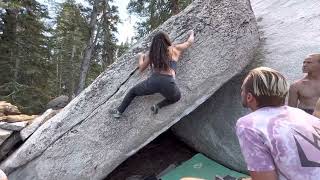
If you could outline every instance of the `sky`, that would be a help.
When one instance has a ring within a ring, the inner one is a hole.
[[[124,42],[128,39],[130,40],[134,35],[135,31],[133,25],[138,21],[137,17],[133,16],[130,16],[127,11],[127,5],[129,2],[129,0],[115,0],[114,3],[114,4],[118,6],[119,14],[122,23],[118,25],[119,36],[118,34],[119,43],[120,42]]]
[[[119,43],[124,42],[128,39],[129,40],[133,37],[135,32],[134,27],[135,23],[138,21],[137,17],[129,15],[126,8],[130,0],[114,0],[114,5],[118,6],[119,14],[120,18],[122,23],[119,23],[118,26],[118,32],[117,37],[119,41]],[[61,3],[65,1],[63,0],[36,0],[39,2],[45,5],[49,5],[50,4],[47,2],[56,2]],[[86,0],[76,0],[76,2],[83,4],[88,4],[84,1]],[[49,9],[50,15],[52,15],[53,9],[49,6],[48,9]]]

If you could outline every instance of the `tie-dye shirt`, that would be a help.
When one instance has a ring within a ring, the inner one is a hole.
[[[320,180],[320,119],[317,118],[299,109],[286,106],[279,107],[267,107],[261,108],[239,119],[236,126],[238,138],[240,143],[241,149],[248,167],[248,171],[267,171],[276,170],[280,180]]]

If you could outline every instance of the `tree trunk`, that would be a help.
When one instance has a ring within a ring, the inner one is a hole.
[[[69,101],[73,99],[74,95],[74,65],[73,67],[74,62],[74,58],[76,51],[76,47],[74,43],[73,45],[71,54],[70,63],[70,81],[68,83],[68,93]]]
[[[172,15],[174,15],[178,14],[180,10],[179,9],[179,0],[171,0],[171,3],[172,7],[171,5],[172,10],[171,8]]]
[[[18,78],[20,66],[21,59],[20,61],[20,56],[19,56],[15,58],[15,62],[14,77],[14,81],[17,82],[18,80]],[[13,52],[11,52],[11,57],[13,57]],[[16,50],[17,51],[19,51],[18,47]],[[19,52],[18,53],[19,55]]]
[[[56,70],[56,88],[57,90],[56,93],[57,91],[56,95],[58,96],[60,93],[60,84],[59,71],[60,73],[59,68],[59,57],[57,57]]]
[[[87,75],[89,69],[92,52],[94,48],[94,41],[95,37],[96,23],[97,19],[98,11],[97,7],[99,3],[99,0],[96,0],[94,1],[93,10],[91,14],[90,25],[90,36],[87,42],[87,45],[84,51],[84,54],[80,70],[80,73],[78,85],[76,93],[76,95],[80,94],[80,93],[84,88]]]
[[[103,7],[103,30],[104,40],[102,58],[102,64],[103,70],[114,61],[114,55],[113,57],[114,52],[112,46],[112,36],[110,28],[110,24],[108,20],[110,18],[111,18],[110,8],[108,0],[104,0]]]
[[[15,67],[11,69],[11,67],[9,70],[13,71],[13,74],[11,74],[12,79],[10,80],[17,81],[18,71],[17,67],[18,68],[20,64],[19,57],[18,58],[16,54],[17,48],[17,33],[16,35],[17,29],[17,24],[18,10],[16,9],[6,9],[6,14],[4,20],[4,28],[2,37],[5,42],[8,43],[8,47],[6,49],[5,53],[7,53],[3,56],[8,57],[9,64],[10,64]]]
[[[58,83],[59,87],[58,85],[59,90],[58,93],[59,91],[58,95],[61,95],[62,93],[62,53],[60,52],[58,64],[58,81],[59,85]]]
[[[156,9],[156,0],[151,0],[149,7],[150,9],[149,8],[150,12],[150,26],[151,30],[154,30],[157,26],[157,21],[158,21],[155,15]]]

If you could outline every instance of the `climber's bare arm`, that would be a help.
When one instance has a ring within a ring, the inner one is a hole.
[[[0,180],[8,180],[8,179],[5,173],[0,169]]]
[[[193,44],[194,40],[194,33],[192,29],[191,31],[187,32],[189,33],[189,37],[187,41],[183,43],[179,44],[173,45],[173,49],[174,53],[178,55],[179,56],[182,52],[184,50],[188,48]]]
[[[140,53],[138,54],[139,58],[139,71],[142,72],[147,68],[150,62],[149,57],[149,56],[144,53]]]
[[[299,86],[298,82],[293,83],[291,86],[290,84],[289,92],[288,105],[292,107],[297,107],[298,105],[298,86]]]

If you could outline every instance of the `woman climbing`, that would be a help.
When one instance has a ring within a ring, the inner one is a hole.
[[[153,38],[150,49],[149,54],[139,53],[139,69],[142,73],[149,65],[152,71],[152,75],[146,80],[138,84],[134,87],[127,93],[120,106],[116,109],[111,110],[110,113],[116,118],[120,118],[122,114],[136,96],[150,95],[155,93],[159,93],[166,98],[157,104],[153,105],[151,109],[154,114],[157,114],[159,109],[163,107],[174,103],[180,100],[181,95],[180,91],[175,82],[175,78],[177,66],[177,62],[180,56],[184,50],[191,46],[194,41],[194,34],[193,30],[189,31],[189,37],[187,41],[183,43],[174,45],[171,42],[167,34],[163,32],[158,32]]]

